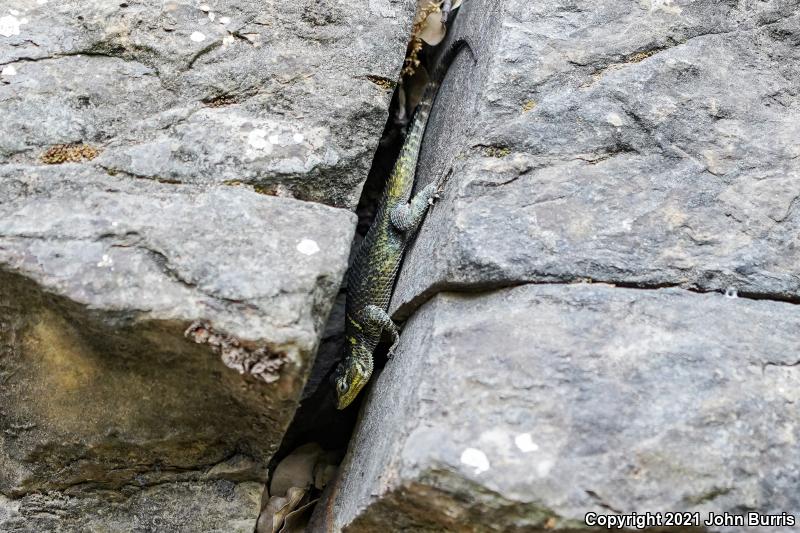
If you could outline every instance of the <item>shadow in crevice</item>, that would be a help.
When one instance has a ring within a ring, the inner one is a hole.
[[[318,444],[321,448],[343,458],[356,424],[362,401],[367,394],[364,390],[346,410],[336,410],[336,393],[331,380],[336,367],[344,352],[344,341],[345,309],[347,289],[346,275],[330,313],[316,357],[298,407],[278,450],[269,462],[269,476],[273,475],[278,465],[300,447],[312,443]],[[350,262],[374,218],[378,208],[384,186],[400,150],[403,139],[403,127],[394,120],[401,101],[395,88],[390,104],[388,116],[379,142],[356,210],[358,221],[350,256]],[[379,372],[385,364],[388,346],[380,345],[375,354],[375,373]],[[262,498],[262,513],[269,498],[269,482]]]
[[[357,422],[363,399],[368,396],[368,388],[375,382],[375,378],[347,409],[340,411],[336,409],[336,395],[332,380],[337,365],[343,356],[345,343],[345,311],[347,288],[345,280],[339,292],[330,315],[309,377],[294,417],[286,432],[279,448],[269,464],[270,475],[275,475],[276,469],[290,463],[298,449],[307,445],[319,445],[329,456],[344,457]],[[394,88],[389,108],[387,119],[356,209],[358,221],[350,256],[351,266],[356,251],[374,219],[380,203],[386,183],[401,149],[405,135],[405,122],[410,113],[406,106],[412,106],[401,96],[402,86]],[[381,342],[374,354],[374,376],[380,373],[387,361],[388,344]],[[439,55],[438,47],[421,49],[419,58],[422,65],[428,64]],[[262,514],[266,515],[269,487],[269,483],[262,501]],[[258,522],[266,522],[263,515]]]
[[[364,394],[362,393],[351,406],[342,411],[336,410],[336,396],[332,381],[333,372],[344,351],[344,337],[346,290],[346,275],[328,319],[313,367],[294,418],[287,431],[280,448],[271,462],[272,467],[295,448],[309,442],[317,442],[327,450],[346,449],[349,441]],[[378,207],[383,189],[403,141],[403,128],[395,123],[394,118],[399,101],[397,88],[391,100],[388,117],[357,207],[358,222],[351,250],[351,263],[355,252],[373,220]],[[386,347],[380,346],[376,356],[376,371],[380,370],[385,362]]]

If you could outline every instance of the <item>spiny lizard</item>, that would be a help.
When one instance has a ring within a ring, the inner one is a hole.
[[[351,403],[370,379],[373,371],[373,353],[384,331],[392,336],[391,356],[399,341],[399,332],[387,312],[394,285],[406,247],[416,232],[428,208],[438,196],[436,184],[430,184],[411,198],[417,163],[426,126],[436,94],[451,62],[466,42],[459,42],[444,53],[425,93],[417,108],[398,158],[385,187],[375,219],[359,248],[348,275],[348,292],[346,305],[345,356],[336,369],[335,378],[338,409],[343,409]]]

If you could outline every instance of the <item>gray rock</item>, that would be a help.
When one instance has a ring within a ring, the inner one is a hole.
[[[243,0],[188,4],[158,0],[112,3],[99,0],[38,4],[34,2],[0,10],[0,156],[20,162],[34,162],[49,145],[82,142],[103,150],[95,164],[108,170],[146,178],[203,185],[242,182],[276,193],[354,209],[383,125],[390,94],[382,80],[394,79],[401,65],[413,8],[413,1],[311,0],[278,3]]]
[[[634,286],[677,286],[715,292],[733,287],[741,294],[800,301],[800,158],[797,139],[800,134],[800,17],[798,0],[749,3],[654,1],[603,3],[567,0],[489,2],[476,0],[462,7],[450,35],[468,39],[475,51],[476,65],[466,53],[456,62],[438,100],[422,154],[420,186],[450,174],[441,203],[428,215],[398,282],[394,307],[401,318],[438,290],[502,286],[522,282],[594,280]]]
[[[65,512],[64,527],[87,530],[157,531],[132,525],[136,513],[152,514],[152,520],[184,520],[175,510],[182,500],[189,509],[209,504],[186,523],[184,531],[234,531],[244,519],[252,531],[258,512],[258,498],[251,504],[252,484],[263,484],[267,462],[278,447],[295,410],[328,314],[342,280],[356,217],[349,211],[297,200],[264,196],[243,187],[217,187],[201,191],[189,186],[109,176],[87,165],[67,164],[55,166],[0,166],[0,446],[0,492],[13,503],[0,502],[0,518],[18,506],[22,527],[11,516],[11,531],[51,531],[41,509],[60,509],[60,498],[76,499]],[[216,500],[209,479],[229,483],[234,498]],[[96,508],[96,498],[119,502]],[[197,504],[183,500],[196,492]]]
[[[185,3],[157,0],[32,2],[0,5],[0,351],[0,531],[252,531],[259,511],[256,491],[293,415],[343,275],[356,217],[346,210],[298,201],[309,200],[353,210],[385,122],[390,93],[385,83],[401,69],[414,2],[387,0],[272,2],[245,0]]]
[[[418,188],[445,177],[443,199],[429,213],[402,269],[391,308],[396,319],[408,318],[398,353],[372,385],[338,483],[314,517],[319,529],[337,531],[532,531],[585,529],[584,514],[668,511],[780,513],[800,509],[800,456],[797,409],[800,317],[794,304],[800,302],[800,168],[797,145],[800,74],[800,1],[750,3],[657,1],[627,2],[477,0],[462,5],[448,38],[469,40],[473,51],[457,58],[438,97],[420,161]],[[746,531],[745,527],[711,527],[710,531]],[[792,527],[773,526],[759,531],[791,531]]]
[[[105,532],[132,533],[163,531],[186,533],[252,533],[254,526],[253,515],[258,513],[261,484],[252,482],[235,484],[224,481],[211,482],[186,482],[149,487],[123,499],[104,494],[85,498],[78,498],[56,494],[33,494],[12,502],[13,509],[6,518],[2,511],[8,502],[0,495],[0,528],[7,533],[36,533],[44,531],[57,531],[65,533]]]
[[[583,529],[584,513],[697,511],[704,520],[707,512],[792,512],[800,508],[800,416],[796,407],[800,399],[800,316],[792,304],[692,293],[678,289],[644,290],[617,288],[601,284],[527,285],[480,295],[438,294],[407,322],[397,354],[373,385],[325,517],[331,530],[364,531],[538,531],[552,528]],[[795,528],[712,528],[708,531],[791,531]]]
[[[137,320],[194,320],[206,317],[221,330],[244,339],[267,341],[287,352],[295,364],[314,349],[342,279],[356,217],[348,211],[295,200],[260,195],[242,187],[218,187],[199,192],[194,188],[110,177],[79,164],[47,167],[5,166],[0,177],[0,243],[0,261],[6,269],[24,274],[48,289],[91,308],[130,314]]]

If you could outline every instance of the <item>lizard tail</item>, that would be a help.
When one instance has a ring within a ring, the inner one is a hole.
[[[460,51],[466,47],[474,57],[472,50],[466,40],[459,40],[443,52],[439,60],[428,85],[416,109],[395,167],[395,173],[400,169],[409,169],[413,172],[416,167],[422,141],[427,124],[438,90],[442,83],[451,64]]]

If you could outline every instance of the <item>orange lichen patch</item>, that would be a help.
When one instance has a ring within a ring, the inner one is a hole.
[[[536,101],[530,100],[526,102],[523,105],[522,109],[524,113],[526,113],[533,110],[537,105]]]
[[[65,144],[55,145],[46,150],[41,157],[41,161],[46,164],[52,164],[73,163],[91,160],[95,158],[99,155],[99,150],[84,144],[81,143],[77,144]]]
[[[660,51],[659,49],[649,50],[650,51],[639,52],[627,57],[624,62],[627,63],[637,63],[646,59],[650,57]]]
[[[224,94],[204,100],[203,99],[203,103],[208,107],[216,108],[217,107],[222,107],[238,103],[238,99],[236,95]]]
[[[368,75],[364,77],[372,83],[385,90],[393,90],[396,84],[395,82],[384,77],[373,75]]]

